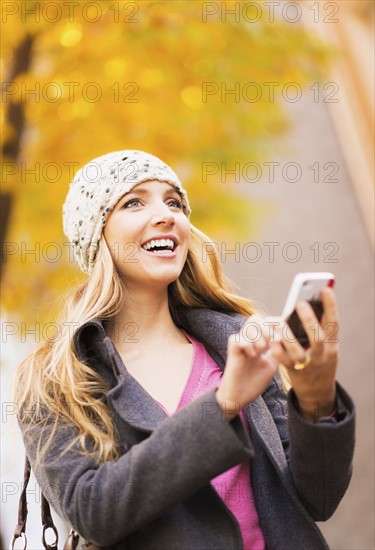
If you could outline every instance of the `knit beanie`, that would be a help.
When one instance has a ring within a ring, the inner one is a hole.
[[[71,183],[63,208],[63,225],[64,233],[72,244],[75,257],[82,271],[91,273],[98,249],[98,245],[107,219],[110,213],[122,196],[127,193],[136,185],[147,180],[155,180],[172,184],[180,195],[184,213],[188,218],[191,211],[186,193],[176,173],[166,164],[155,156],[138,150],[124,150],[106,154],[96,158],[84,165],[75,175]]]

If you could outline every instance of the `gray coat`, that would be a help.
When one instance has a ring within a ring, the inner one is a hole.
[[[122,456],[117,460],[98,465],[80,451],[79,445],[71,447],[61,456],[61,452],[68,447],[75,430],[72,426],[62,426],[55,437],[42,466],[35,464],[38,442],[48,435],[48,427],[23,431],[26,450],[41,488],[55,510],[86,539],[99,545],[127,550],[241,550],[243,546],[238,523],[208,481],[214,477],[245,460],[250,460],[252,490],[256,507],[268,550],[320,550],[328,547],[314,521],[324,521],[333,515],[350,482],[354,444],[354,406],[348,394],[337,383],[339,419],[325,418],[314,424],[306,422],[299,414],[293,390],[285,398],[278,375],[262,395],[244,409],[250,424],[250,437],[238,417],[228,423],[218,407],[214,388],[169,417],[148,393],[127,371],[111,339],[107,337],[101,320],[92,320],[78,329],[74,338],[77,355],[108,380],[112,388],[105,396],[119,434]],[[210,310],[184,308],[179,315],[180,325],[190,334],[203,343],[220,368],[225,368],[228,336],[238,331],[247,318],[237,314],[226,314]]]

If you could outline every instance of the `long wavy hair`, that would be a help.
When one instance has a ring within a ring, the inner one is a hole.
[[[60,423],[69,422],[75,426],[77,435],[64,452],[79,441],[84,452],[92,455],[99,463],[118,458],[117,436],[111,414],[101,396],[110,389],[103,378],[87,365],[77,359],[74,347],[71,327],[77,327],[94,318],[110,320],[119,312],[124,302],[124,284],[114,265],[108,246],[102,235],[99,253],[92,272],[88,278],[70,291],[64,300],[65,307],[57,324],[59,329],[54,338],[50,338],[24,359],[16,370],[14,392],[19,412],[18,419],[26,430],[38,423],[52,423],[53,427],[39,451],[38,460],[43,457]],[[233,290],[232,284],[223,272],[218,254],[205,234],[191,224],[190,243],[184,267],[178,279],[168,286],[170,312],[174,321],[178,325],[178,310],[180,306],[208,308],[250,316],[261,311],[251,301],[236,294]],[[209,246],[206,262],[202,261],[202,251]],[[286,387],[288,382],[280,371]]]

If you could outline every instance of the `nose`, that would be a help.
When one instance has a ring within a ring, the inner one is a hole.
[[[173,226],[175,223],[175,217],[173,213],[169,209],[167,205],[163,203],[160,207],[156,208],[152,218],[152,225],[157,225],[164,224],[169,226]]]

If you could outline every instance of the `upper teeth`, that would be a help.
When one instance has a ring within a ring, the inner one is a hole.
[[[158,246],[167,247],[173,250],[174,246],[174,242],[170,239],[162,239],[158,240],[152,240],[143,245],[142,248],[146,249],[147,250],[151,249],[153,247]]]

